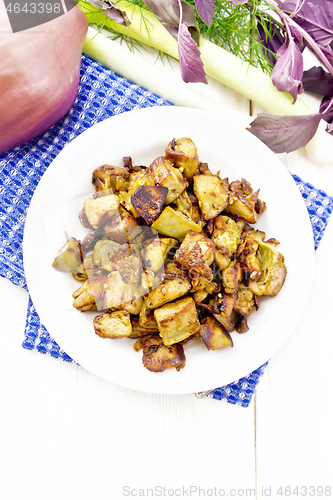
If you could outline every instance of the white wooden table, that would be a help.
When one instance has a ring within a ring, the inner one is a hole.
[[[6,500],[27,499],[42,500],[92,499],[105,500],[131,497],[164,498],[180,496],[187,498],[219,497],[250,498],[333,498],[333,449],[332,401],[333,359],[332,294],[333,273],[332,260],[333,224],[331,219],[317,253],[314,282],[309,284],[312,290],[309,304],[301,321],[283,348],[271,359],[250,406],[246,409],[211,399],[199,399],[192,395],[179,396],[153,395],[125,389],[103,380],[79,367],[21,347],[25,322],[28,294],[5,280],[0,278],[1,330],[0,369],[0,498]],[[324,168],[311,164],[304,154],[297,152],[281,158],[289,170],[333,196],[333,168]],[[199,86],[203,92],[236,110],[249,113],[249,101],[211,80],[208,86]],[[157,62],[164,70],[179,76],[177,64]],[[142,57],[152,60],[157,58],[153,53],[143,53]],[[302,238],[295,252],[302,252]]]

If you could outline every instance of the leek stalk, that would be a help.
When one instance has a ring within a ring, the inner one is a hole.
[[[249,125],[253,118],[246,114],[231,109],[197,91],[178,79],[131,52],[127,48],[108,38],[89,26],[83,49],[83,53],[108,68],[127,79],[154,93],[173,104],[180,106],[190,107],[213,113],[223,117],[237,124],[245,127]]]
[[[313,110],[299,98],[294,103],[289,93],[278,91],[273,84],[269,75],[265,74],[259,69],[252,66],[220,47],[201,37],[199,47],[206,74],[238,92],[260,106],[269,113],[276,115],[299,115],[314,114]],[[120,52],[119,45],[112,42],[102,35],[97,34],[89,29],[83,52],[112,70],[175,104],[193,107],[226,115],[227,109],[173,77],[166,83],[166,73],[148,63],[144,68],[142,59],[139,63],[136,56],[128,50]],[[126,12],[131,24],[127,26],[120,25],[109,19],[100,11],[90,4],[83,2],[78,4],[86,15],[90,23],[104,26],[169,55],[178,60],[178,42],[168,32],[158,20],[154,14],[124,0],[118,0],[117,7]],[[315,135],[305,148],[311,160],[318,165],[333,164],[333,138],[325,132],[325,123],[322,119]],[[245,127],[249,122],[249,118],[244,114],[243,121]],[[237,112],[230,110],[229,116]],[[152,81],[156,78],[156,86]]]
[[[292,104],[292,98],[289,93],[279,92],[274,86],[269,75],[265,74],[259,69],[252,66],[220,47],[205,39],[200,36],[199,47],[206,74],[238,92],[262,107],[269,113],[281,115],[297,115],[312,114],[313,110],[298,98],[295,104]],[[103,13],[89,4],[78,4],[87,16],[90,23],[101,23],[115,31],[165,53],[178,60],[178,42],[163,26],[154,14],[124,0],[118,0],[117,7],[125,12],[132,23],[128,26],[123,26],[105,17]]]

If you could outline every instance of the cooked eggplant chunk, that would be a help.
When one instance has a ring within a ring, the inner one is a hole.
[[[259,309],[259,298],[263,295],[274,297],[280,290],[286,279],[287,271],[283,255],[276,249],[279,243],[274,237],[265,241],[265,233],[252,227],[266,207],[266,203],[259,199],[259,190],[254,191],[250,183],[244,179],[232,181],[214,173],[214,166],[199,159],[196,145],[189,137],[171,140],[164,152],[166,156],[158,156],[147,166],[133,164],[132,157],[123,157],[123,166],[104,165],[94,170],[92,180],[96,192],[84,204],[79,216],[82,226],[89,231],[81,241],[71,237],[59,251],[52,264],[55,269],[72,273],[73,278],[84,283],[73,293],[73,306],[80,311],[100,311],[93,321],[95,333],[102,338],[124,338],[137,339],[133,345],[136,351],[143,350],[142,365],[152,373],[162,372],[170,368],[183,369],[186,361],[184,346],[194,338],[202,339],[208,351],[234,345],[230,332],[242,334],[248,331],[253,312]]]
[[[283,255],[276,249],[276,239],[271,243],[268,241],[264,242],[265,233],[258,231],[247,231],[245,239],[245,249],[251,247],[253,252],[243,258],[244,250],[242,249],[240,261],[242,265],[247,264],[250,256],[252,258],[251,262],[255,262],[257,269],[257,273],[251,272],[248,286],[255,295],[259,296],[263,295],[276,296],[284,283],[287,273]]]
[[[192,231],[201,232],[202,228],[191,219],[186,216],[182,213],[174,210],[168,206],[163,211],[159,218],[155,220],[151,227],[157,231],[162,234],[170,237],[175,238],[180,241],[184,239],[188,231]]]
[[[175,278],[171,280],[165,280],[149,293],[146,300],[147,307],[151,309],[155,309],[184,295],[192,288],[190,284],[185,278],[179,277],[181,278]]]
[[[159,308],[154,310],[154,314],[158,327],[159,331],[165,345],[171,345],[182,341],[186,339],[199,331],[200,327],[200,324],[195,303],[192,297],[185,297],[175,301],[175,302],[168,303]]]
[[[120,259],[115,262],[115,266],[124,282],[130,284],[137,283],[140,281],[142,272],[143,271],[141,257],[138,255],[133,254],[125,258]]]
[[[213,278],[213,271],[209,266],[214,262],[214,255],[215,243],[210,239],[195,231],[190,231],[186,234],[185,238],[177,251],[174,258],[175,263],[181,268],[184,268],[191,272],[194,279],[198,276],[205,278],[210,282]],[[204,286],[208,284],[206,282]]]
[[[106,313],[96,316],[93,320],[93,324],[95,333],[102,338],[108,338],[115,339],[127,337],[131,335],[132,331],[132,327],[130,318],[130,314],[126,310],[121,310],[110,313]]]
[[[84,209],[87,219],[89,223],[93,228],[97,228],[105,223],[110,218],[117,213],[119,205],[119,197],[113,193],[108,195],[95,198],[89,198],[85,201],[84,205]]]
[[[155,184],[153,179],[149,176],[148,176],[146,172],[140,171],[130,175],[130,181],[128,185],[126,190],[119,191],[118,193],[120,202],[135,218],[139,218],[140,214],[136,211],[131,201],[131,197],[134,192],[138,187],[147,185],[152,186]]]
[[[138,317],[137,315],[132,315],[131,320],[132,328],[132,332],[130,336],[130,338],[134,338],[139,339],[137,338],[143,337],[147,335],[159,335],[159,331],[156,323],[156,326],[141,326],[139,322]],[[137,347],[139,347],[139,343],[138,342]]]
[[[181,138],[179,139],[173,139],[168,145],[165,151],[165,155],[167,159],[171,161],[177,168],[181,170],[183,174],[186,179],[192,179],[196,173],[198,168],[199,160],[197,152],[197,148],[194,142],[189,138]]]
[[[212,239],[215,243],[217,249],[221,250],[222,249],[227,257],[231,257],[236,251],[238,247],[240,240],[241,234],[241,230],[234,220],[231,217],[223,215],[218,215],[214,220],[214,227],[212,235]]]
[[[139,324],[141,327],[148,328],[154,328],[158,329],[156,319],[155,321],[154,313],[153,309],[148,308],[147,305],[147,299],[144,299],[144,301],[140,311],[139,318]]]
[[[110,272],[116,270],[115,261],[118,259],[125,258],[129,256],[129,249],[127,245],[121,245],[115,242],[111,241],[107,239],[103,239],[96,242],[93,251],[92,256],[94,264],[97,268],[102,268],[102,269]]]
[[[95,187],[96,191],[109,190],[112,192],[116,192],[124,190],[127,186],[129,181],[129,172],[125,168],[109,165],[104,165],[95,169],[92,175],[92,183]]]
[[[187,186],[186,182],[179,170],[175,168],[171,162],[164,157],[157,157],[147,170],[147,175],[155,181],[155,185],[167,188],[168,192],[165,201],[166,204],[172,203],[186,188]]]
[[[254,295],[252,291],[247,287],[245,285],[241,284],[238,290],[237,295],[237,299],[234,305],[234,306],[233,310],[237,313],[243,316],[248,316],[252,311],[253,306],[254,308]]]
[[[144,263],[145,267],[152,270],[154,272],[160,270],[166,261],[168,253],[178,242],[175,238],[156,238],[158,237],[147,240],[144,244],[143,251]]]
[[[226,293],[233,293],[238,290],[238,288],[242,279],[242,272],[241,267],[238,261],[234,259],[230,264],[222,273],[222,281],[224,289]]]
[[[66,244],[59,250],[52,264],[53,267],[59,271],[65,272],[76,273],[83,273],[83,259],[81,245],[79,241],[72,237],[70,237]]]
[[[119,206],[117,213],[110,219],[107,222],[104,226],[104,230],[109,239],[120,244],[131,243],[136,241],[140,241],[140,237],[142,234],[144,228],[140,227],[135,217],[128,212],[123,206]]]
[[[233,342],[231,337],[229,333],[222,324],[218,322],[214,317],[208,316],[203,322],[200,328],[199,333],[201,338],[206,346],[208,350],[215,350],[227,346],[233,347]]]
[[[180,344],[169,346],[164,345],[162,340],[159,336],[151,335],[140,339],[140,346],[143,350],[143,356],[142,361],[145,368],[152,372],[162,372],[167,369],[174,368],[178,371],[185,367],[186,359],[183,346]]]
[[[133,193],[131,197],[131,202],[135,209],[138,213],[144,220],[147,224],[151,224],[158,218],[162,211],[164,203],[166,199],[168,192],[168,188],[159,186],[139,186]]]
[[[128,310],[133,314],[138,314],[141,309],[143,301],[141,287],[136,283],[126,283],[123,281],[119,272],[115,271],[108,275],[104,285],[103,304],[103,308],[106,309],[122,308]],[[138,312],[132,312],[133,310]]]
[[[234,330],[236,326],[239,317],[235,311],[232,311],[229,317],[225,317],[221,315],[217,314],[213,315],[216,320],[223,325],[223,326],[226,330],[230,332]]]
[[[74,298],[73,305],[74,307],[82,312],[89,310],[99,310],[103,309],[103,304],[104,286],[106,282],[107,278],[106,276],[92,276],[84,282],[82,286],[73,293],[72,297]]]
[[[228,204],[228,184],[226,181],[222,181],[218,176],[212,175],[195,175],[193,178],[194,185],[193,186],[194,193],[198,200],[199,207],[203,218],[206,221],[217,216]]]
[[[193,214],[193,205],[189,195],[187,191],[185,189],[175,201],[176,209],[180,212],[187,216],[187,217],[192,218]]]
[[[225,209],[226,213],[237,214],[243,219],[251,223],[255,223],[257,220],[257,212],[256,207],[258,206],[258,202],[262,207],[260,200],[258,200],[259,191],[253,192],[252,187],[246,180],[242,179],[242,181],[236,181],[230,184],[230,188],[229,203]]]

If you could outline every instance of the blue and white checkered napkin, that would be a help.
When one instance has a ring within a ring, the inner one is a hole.
[[[81,70],[81,79],[77,99],[68,114],[45,134],[26,144],[0,155],[0,275],[8,279],[13,283],[27,290],[23,266],[22,243],[24,226],[27,210],[34,191],[42,175],[64,146],[92,125],[107,118],[129,110],[146,107],[172,105],[164,100],[117,75],[83,55]],[[333,208],[333,199],[322,191],[294,176],[295,180],[307,202],[308,209],[313,228],[315,248],[318,246]],[[41,323],[33,304],[30,298],[28,306],[27,317],[23,344],[24,348],[38,351],[69,362],[74,362],[53,340]],[[215,399],[222,400],[245,407],[249,405],[260,378],[267,363],[249,375],[229,385],[212,390],[207,396]]]

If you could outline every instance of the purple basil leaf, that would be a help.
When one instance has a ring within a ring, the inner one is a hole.
[[[296,150],[306,145],[314,135],[318,127],[320,121],[322,117],[320,113],[308,115],[296,116],[282,116],[272,115],[265,113],[260,113],[250,125],[247,129],[258,138],[275,153],[288,153]]]
[[[88,0],[90,4],[100,10],[106,16],[112,20],[118,23],[127,26],[131,24],[127,16],[126,12],[120,10],[115,3],[108,0]]]
[[[322,118],[329,123],[333,122],[333,97],[324,97],[321,103],[319,111],[322,115]]]
[[[179,60],[182,79],[186,83],[196,83],[198,82],[207,83],[205,73],[201,59],[200,52],[197,46],[185,24],[181,22],[178,32],[178,40]]]
[[[297,98],[297,94],[303,92],[302,82],[303,68],[303,60],[301,52],[291,37],[284,43],[284,45],[279,48],[277,52],[277,61],[273,69],[271,77],[273,83],[279,91],[289,92],[295,102]]]
[[[152,13],[153,12],[158,19],[174,38],[178,39],[178,29],[180,22],[181,14],[178,0],[144,0],[144,2]],[[182,11],[182,21],[190,30],[192,36],[198,45],[199,42],[200,31],[196,19],[194,6],[185,2],[181,1]]]
[[[333,124],[331,123],[329,124],[328,124],[326,128],[326,132],[330,134],[331,135],[333,135]]]
[[[297,10],[297,14],[294,19],[317,43],[324,46],[328,46],[333,40],[333,3],[328,0],[323,0],[318,3],[311,0],[305,0],[301,8]],[[292,0],[288,0],[279,7],[283,10],[292,13],[295,9],[295,2]]]
[[[310,92],[323,96],[333,97],[333,77],[321,67],[315,66],[310,69],[303,72],[303,76],[302,79],[304,90]]]
[[[277,59],[275,55],[280,48],[284,43],[284,38],[278,28],[274,21],[270,20],[267,21],[269,31],[274,34],[271,36],[267,35],[259,21],[261,20],[258,17],[257,22],[257,27],[261,43],[263,47],[267,49],[266,53],[273,66],[275,65]]]
[[[215,8],[215,0],[195,0],[195,4],[197,9],[197,11],[201,19],[205,22],[207,26],[211,26],[210,25],[214,16]]]

